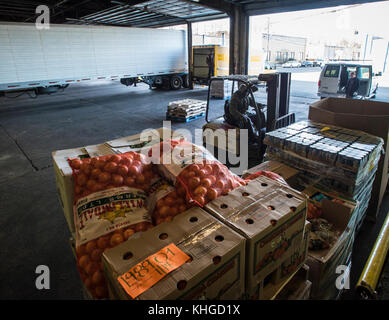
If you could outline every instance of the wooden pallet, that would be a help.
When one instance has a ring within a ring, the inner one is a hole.
[[[170,102],[168,106],[168,110],[184,110],[182,111],[196,110],[207,107],[206,106],[206,102],[205,101],[197,100],[193,100],[187,99],[189,100],[184,100],[172,102]]]
[[[168,106],[168,111],[172,111],[175,110],[184,112],[193,111],[204,109],[206,108],[206,104],[197,104],[189,107],[187,106],[178,106],[172,107],[174,106]]]
[[[167,114],[166,116],[166,120],[170,120],[180,122],[189,122],[200,118],[205,116],[205,112],[203,112],[203,113],[187,117],[174,117]]]
[[[204,107],[203,109],[187,112],[175,111],[175,110],[167,112],[167,115],[175,117],[186,117],[198,115],[198,114],[205,113],[206,109]]]

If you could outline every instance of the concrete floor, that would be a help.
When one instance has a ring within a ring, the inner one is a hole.
[[[168,102],[185,98],[193,98],[206,99],[206,88],[199,88],[195,90],[163,91],[149,90],[147,86],[141,85],[137,88],[128,88],[116,82],[103,82],[96,84],[75,85],[62,92],[31,99],[26,95],[14,99],[0,97],[0,204],[0,258],[2,262],[0,266],[0,299],[82,299],[80,281],[68,241],[70,236],[57,196],[51,157],[51,151],[100,143],[109,140],[137,133],[146,128],[157,128],[162,126]],[[380,227],[380,220],[375,224],[365,224],[356,242],[352,272],[352,285],[359,276]],[[50,290],[37,290],[35,285],[36,275],[35,270],[38,265],[47,265],[51,271]],[[296,111],[298,120],[307,117],[309,103],[291,97],[291,111]],[[201,128],[206,120],[202,118],[189,123],[173,123],[173,129],[182,128],[190,129]],[[389,210],[389,200],[387,196],[381,216]]]

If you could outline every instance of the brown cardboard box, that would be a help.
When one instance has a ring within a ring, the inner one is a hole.
[[[323,199],[322,204],[323,215],[320,217],[325,219],[334,225],[336,230],[339,231],[340,235],[336,241],[329,249],[321,250],[309,250],[306,262],[310,269],[309,279],[312,283],[311,298],[321,299],[328,296],[326,293],[327,288],[334,287],[337,276],[336,270],[339,265],[346,265],[348,257],[352,251],[354,240],[354,233],[348,226],[353,210],[353,209],[348,206]]]
[[[276,299],[278,295],[289,283],[296,275],[304,265],[308,251],[310,224],[307,220],[305,224],[304,236],[299,246],[296,246],[292,255],[284,260],[281,265],[276,268],[273,272],[268,275],[254,287],[250,288],[247,294],[248,299],[253,300],[272,300]]]
[[[302,267],[306,260],[308,252],[309,240],[311,228],[309,221],[305,221],[304,237],[299,246],[297,246],[291,256],[290,256],[283,261],[280,268],[280,272],[278,274],[279,279],[278,282],[284,281],[300,268]]]
[[[309,120],[335,125],[351,129],[361,130],[374,135],[380,137],[384,140],[384,147],[385,155],[380,159],[371,197],[368,210],[368,216],[375,219],[379,211],[383,196],[387,187],[388,179],[389,147],[388,141],[389,133],[389,104],[384,102],[336,98],[327,98],[311,104],[309,111]]]
[[[183,299],[187,300],[208,299],[240,299],[244,293],[244,283],[245,239],[200,208],[194,207],[176,217],[172,222],[160,224],[154,228],[133,237],[127,241],[107,251],[103,255],[104,271],[109,284],[112,299],[130,299],[117,280],[118,276],[127,272],[135,265],[151,255],[157,252],[172,242],[186,254],[194,259],[190,262],[185,263],[175,270],[167,275],[136,298],[142,300]],[[132,257],[126,261],[123,256],[129,252],[133,253]],[[186,286],[182,290],[177,284],[185,280]],[[167,234],[167,239],[161,240],[161,234]]]
[[[139,152],[143,148],[151,147],[153,145],[161,142],[160,137],[167,139],[186,139],[183,135],[177,132],[164,127],[145,132],[150,138],[146,144],[144,142],[141,138],[141,134],[134,135],[109,141],[99,145],[94,145],[83,147],[56,151],[52,152],[52,156],[56,182],[59,198],[70,232],[74,234],[75,230],[73,219],[74,188],[73,183],[72,170],[68,163],[67,159],[86,158],[126,152],[130,151]]]
[[[299,171],[280,162],[271,160],[270,161],[266,161],[254,167],[249,169],[244,172],[242,178],[246,178],[251,174],[255,173],[259,171],[270,171],[276,173],[282,177],[287,183],[291,185],[295,180],[296,179],[299,172]]]
[[[277,269],[285,259],[294,253],[296,248],[300,247],[303,237],[306,215],[306,197],[300,193],[282,184],[262,176],[249,183],[232,191],[227,195],[218,198],[210,202],[205,206],[206,210],[246,238],[246,287],[249,293],[256,288],[258,284]],[[271,281],[275,283],[281,279],[274,276]]]
[[[75,229],[73,217],[74,188],[73,183],[72,170],[68,163],[67,159],[84,158],[113,154],[112,150],[103,145],[94,145],[85,147],[56,151],[52,152],[53,164],[59,199],[64,212],[64,215],[71,233],[75,233]]]
[[[309,273],[309,268],[305,263],[295,274],[291,279],[277,295],[274,300],[308,300],[310,296],[310,292],[312,284],[308,279]]]
[[[72,234],[72,236],[69,240],[69,243],[75,260],[74,261],[76,265],[76,248],[75,250],[76,245],[75,234]],[[83,282],[81,280],[82,291],[84,299],[85,300],[94,300],[94,298],[93,297],[85,286]]]
[[[316,195],[321,193],[327,197],[331,200],[343,201],[343,206],[348,207],[351,213],[347,227],[349,228],[351,232],[355,232],[355,230],[361,217],[358,214],[357,209],[359,204],[356,201],[348,200],[343,197],[338,193],[330,190],[326,190],[312,186],[310,186],[305,189],[301,192],[307,195],[308,201],[313,203],[316,206],[320,208],[322,207],[322,202],[317,201],[315,198]]]
[[[172,139],[185,140],[185,136],[184,136],[178,132],[170,130],[169,128],[163,127],[161,128],[148,130],[141,133],[125,137],[120,138],[105,142],[105,145],[112,149],[114,153],[123,153],[131,151],[138,152],[145,150],[162,141]]]

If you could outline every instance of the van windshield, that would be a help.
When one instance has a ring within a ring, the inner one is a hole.
[[[339,74],[339,66],[332,65],[328,65],[325,71],[324,76],[325,77],[333,77],[337,78]]]

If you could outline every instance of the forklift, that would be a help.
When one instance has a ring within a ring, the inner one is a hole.
[[[263,142],[266,133],[282,127],[287,126],[295,122],[295,113],[289,113],[289,106],[291,73],[272,73],[260,74],[258,77],[245,75],[235,75],[216,77],[212,77],[209,82],[208,91],[206,115],[205,119],[207,123],[202,127],[203,145],[206,147],[213,147],[213,150],[209,150],[217,159],[221,151],[228,155],[228,159],[232,156],[239,156],[241,152],[240,139],[240,128],[229,119],[228,114],[228,110],[230,102],[232,96],[239,88],[243,83],[247,88],[247,95],[252,102],[247,112],[257,131],[257,137],[254,141],[249,139],[248,144],[248,165],[251,167],[263,162],[266,146]],[[261,88],[266,90],[264,104],[257,101],[262,100],[259,94]],[[227,165],[234,166],[229,163],[227,160]]]

